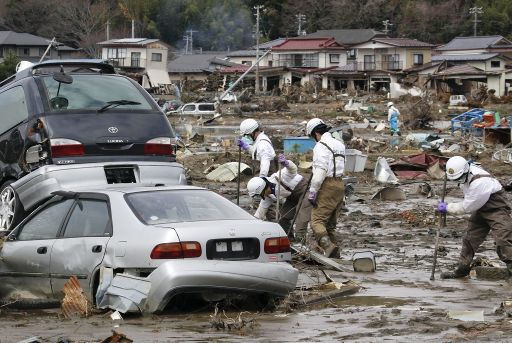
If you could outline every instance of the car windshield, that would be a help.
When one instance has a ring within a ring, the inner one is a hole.
[[[59,89],[59,83],[50,76],[44,76],[42,77],[49,101],[49,106],[52,111],[73,110],[96,110],[104,106],[111,101],[117,101],[120,99],[128,100],[132,102],[124,105],[118,105],[115,109],[148,110],[152,109],[151,105],[135,85],[131,83],[128,79],[118,76],[96,75],[80,75],[72,74],[73,82],[70,84],[61,83]]]
[[[132,193],[125,196],[127,202],[130,206],[132,210],[142,222],[152,225],[157,224],[184,222],[221,220],[242,220],[253,219],[255,218],[225,198],[213,192],[206,190],[164,190],[157,191]]]

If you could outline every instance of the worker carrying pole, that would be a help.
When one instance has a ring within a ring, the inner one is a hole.
[[[268,177],[255,177],[250,180],[247,185],[248,194],[252,197],[258,196],[262,198],[254,215],[256,217],[263,220],[273,220],[267,217],[268,210],[277,200],[276,196],[279,191],[281,197],[286,199],[279,212],[279,223],[284,230],[288,233],[289,238],[297,242],[303,241],[306,235],[307,225],[310,220],[312,207],[310,203],[303,195],[306,191],[308,186],[308,180],[297,172],[297,167],[292,161],[285,159],[287,158],[281,153],[278,158],[280,164],[284,167],[279,178],[279,173],[274,173]],[[294,235],[292,226],[296,215],[295,232]]]
[[[508,271],[512,276],[512,231],[511,208],[507,203],[501,183],[482,168],[460,156],[453,156],[446,162],[446,175],[448,180],[458,182],[464,194],[464,201],[451,203],[440,202],[437,207],[438,212],[452,214],[470,214],[467,230],[462,241],[462,247],[457,267],[454,271],[442,273],[440,277],[444,279],[453,278],[460,278],[469,275],[472,260],[479,246],[484,242],[487,235],[492,229],[498,256],[506,264]]]

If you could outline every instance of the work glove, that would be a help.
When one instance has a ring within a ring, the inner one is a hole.
[[[438,205],[437,210],[438,212],[443,214],[447,213],[447,205],[449,205],[445,202],[440,202]]]
[[[280,162],[284,167],[288,167],[289,166],[289,162],[286,158],[284,154],[279,154],[278,157],[279,164]]]
[[[315,191],[309,191],[308,197],[308,201],[314,206],[316,206],[317,192]]]
[[[249,144],[247,144],[244,140],[240,139],[237,140],[237,144],[242,150],[246,151],[249,150]]]

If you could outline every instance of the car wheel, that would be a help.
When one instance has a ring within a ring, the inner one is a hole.
[[[0,191],[0,231],[7,231],[11,230],[20,222],[24,215],[24,210],[22,205],[13,189],[10,185],[13,181],[9,180],[2,184]]]

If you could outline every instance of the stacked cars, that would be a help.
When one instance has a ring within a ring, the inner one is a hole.
[[[132,80],[117,74],[111,66],[102,61],[60,60],[33,65],[0,84],[0,100],[5,105],[0,110],[0,173],[1,179],[0,228],[7,235],[0,251],[0,298],[20,298],[20,293],[40,299],[61,299],[64,284],[72,275],[77,277],[86,294],[93,303],[97,300],[101,270],[109,269],[113,273],[147,279],[151,286],[145,311],[162,311],[175,297],[193,293],[206,300],[217,300],[232,294],[266,295],[271,298],[284,296],[296,286],[298,272],[286,262],[291,259],[289,240],[280,225],[259,221],[221,196],[207,190],[188,186],[183,166],[175,162],[174,132],[165,115],[148,93]]]

